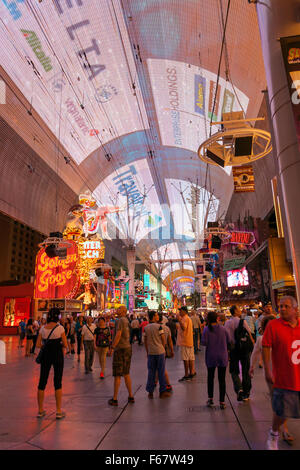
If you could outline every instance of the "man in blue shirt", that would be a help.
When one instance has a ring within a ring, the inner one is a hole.
[[[24,320],[25,319],[22,319],[19,324],[18,328],[19,338],[19,348],[22,348],[23,346],[23,341],[25,337],[26,329],[26,324]]]

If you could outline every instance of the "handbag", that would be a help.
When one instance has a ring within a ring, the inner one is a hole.
[[[45,342],[41,347],[39,352],[35,360],[37,364],[41,364],[45,355],[45,348],[47,345],[49,341],[50,337],[52,333],[58,326],[57,324],[51,331],[48,337]]]

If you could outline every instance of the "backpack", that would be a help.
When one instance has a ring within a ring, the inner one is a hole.
[[[108,327],[103,329],[99,329],[99,333],[96,336],[96,346],[99,347],[109,347],[109,337],[110,335]]]
[[[243,325],[244,321],[245,320],[241,319],[238,326],[234,332],[235,342],[235,348],[239,354],[244,355],[249,354],[253,349],[253,344],[251,340],[248,332]]]

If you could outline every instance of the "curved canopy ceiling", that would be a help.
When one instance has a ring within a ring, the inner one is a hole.
[[[127,207],[117,215],[110,215],[111,229],[118,227],[120,237],[135,243],[140,257],[161,257],[166,247],[176,259],[194,257],[195,241],[200,238],[205,223],[225,214],[233,191],[232,175],[218,167],[209,168],[198,159],[196,152],[201,142],[218,129],[211,122],[220,120],[223,112],[242,110],[250,117],[256,117],[262,100],[261,90],[266,85],[255,9],[240,0],[231,0],[226,33],[226,39],[219,77],[217,77],[227,0],[58,0],[39,2],[18,0],[18,2],[0,1],[1,66],[31,105],[26,120],[18,121],[15,116],[14,95],[9,94],[6,108],[0,106],[0,114],[33,147],[40,131],[35,127],[33,135],[30,115],[35,111],[55,136],[57,150],[54,154],[36,149],[43,160],[55,170],[63,156],[76,172],[76,178],[70,178],[70,171],[61,167],[59,175],[76,193],[88,189],[92,191],[99,204]],[[186,261],[184,265],[164,265],[161,274],[164,279],[172,271],[194,266]]]

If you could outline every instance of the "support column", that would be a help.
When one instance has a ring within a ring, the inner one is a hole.
[[[162,301],[162,279],[160,276],[157,278],[158,290],[158,295],[159,301],[159,305],[161,305]]]
[[[282,2],[278,0],[265,0],[256,4],[257,11],[268,90],[271,115],[274,132],[278,164],[289,236],[298,303],[300,303],[300,220],[298,216],[300,195],[300,155],[295,124],[287,78],[283,60],[281,46],[279,41],[280,37],[294,36],[299,34],[299,24],[297,20],[297,3],[293,0],[286,0]]]
[[[135,289],[134,285],[135,267],[136,254],[135,247],[128,247],[127,250],[127,262],[129,277],[129,312],[132,313],[135,305]]]

